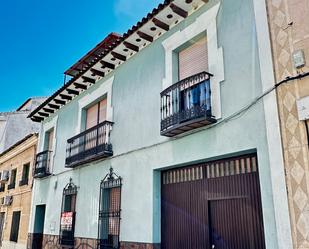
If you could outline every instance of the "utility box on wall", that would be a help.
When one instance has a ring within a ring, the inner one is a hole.
[[[297,105],[299,120],[304,121],[304,120],[308,120],[309,118],[309,96],[308,96],[306,97],[305,97],[301,99],[297,100]]]

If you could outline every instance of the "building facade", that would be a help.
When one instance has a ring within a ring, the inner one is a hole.
[[[32,185],[32,171],[35,158],[38,138],[38,134],[30,134],[4,152],[0,156],[0,168],[1,176],[0,180],[1,184],[0,191],[0,198],[1,202],[0,213],[0,228],[1,244],[0,248],[7,249],[19,249],[26,248],[27,244],[29,222],[31,207]]]
[[[162,3],[123,35],[111,34],[65,73],[73,78],[29,115],[33,121],[42,123],[36,163],[28,248],[156,248],[171,249],[208,248],[268,248],[273,249],[292,248],[292,242],[277,107],[276,91],[270,91],[275,84],[266,7],[265,1],[256,0],[240,1],[173,0]]]
[[[267,1],[269,13],[269,22],[273,52],[274,70],[277,83],[283,80],[287,77],[298,76],[300,78],[285,83],[277,88],[278,103],[280,118],[280,124],[282,135],[282,140],[284,155],[285,168],[290,215],[292,227],[293,244],[293,248],[300,249],[309,248],[309,236],[308,195],[309,193],[308,182],[308,158],[308,112],[309,78],[308,76],[309,68],[308,62],[309,58],[309,5],[308,1]]]
[[[0,153],[1,153],[9,148],[29,134],[37,132],[40,130],[40,125],[37,124],[28,119],[27,120],[27,116],[43,102],[47,98],[41,97],[34,97],[30,98],[26,101],[16,110],[9,112],[0,112]]]

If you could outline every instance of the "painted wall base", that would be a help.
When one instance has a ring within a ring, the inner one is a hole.
[[[10,241],[2,241],[2,246],[0,246],[0,249],[26,249],[26,244],[12,242]]]
[[[121,242],[121,244],[120,249],[160,249],[160,244],[143,243],[137,242]],[[59,243],[59,236],[55,235],[44,235],[42,249],[60,249],[64,248],[68,249],[68,247],[62,247]],[[83,238],[75,238],[75,244],[74,249],[97,249],[97,239]],[[29,234],[28,238],[27,249],[32,249],[32,245],[33,235]]]

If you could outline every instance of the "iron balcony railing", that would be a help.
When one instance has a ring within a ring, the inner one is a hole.
[[[190,130],[216,122],[215,118],[212,116],[211,105],[211,100],[210,79],[213,75],[207,72],[203,72],[190,77],[189,77],[174,84],[161,92],[161,135],[172,137]]]
[[[110,133],[112,129],[113,122],[108,121],[104,121],[96,126],[91,128],[68,140],[67,144],[66,167],[72,168],[84,163],[101,158],[108,157],[113,155],[112,145],[110,141]]]
[[[34,177],[37,178],[42,178],[50,175],[51,174],[50,169],[51,157],[52,151],[47,150],[37,154],[36,158],[36,162],[34,172]]]

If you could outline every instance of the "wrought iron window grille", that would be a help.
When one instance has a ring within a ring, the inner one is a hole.
[[[59,241],[60,245],[65,246],[74,246],[75,239],[74,236],[75,227],[76,209],[76,200],[78,189],[78,187],[72,182],[72,178],[70,178],[70,182],[67,184],[63,190],[62,208],[60,220],[60,239]]]
[[[120,249],[119,235],[120,231],[121,209],[121,196],[122,178],[114,173],[112,166],[109,172],[104,178],[101,182],[100,187],[100,203],[99,207],[98,236],[98,249]]]

